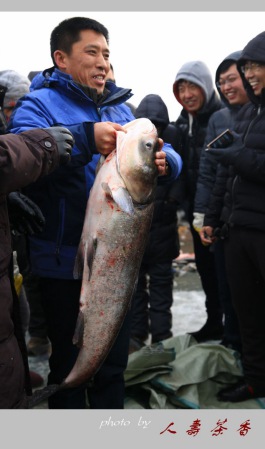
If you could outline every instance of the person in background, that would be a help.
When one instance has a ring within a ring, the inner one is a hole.
[[[32,83],[33,78],[40,73],[42,72],[40,71],[30,71],[28,74],[28,78]]]
[[[27,249],[27,234],[35,232],[40,230],[44,224],[44,219],[38,207],[28,198],[19,192],[12,192],[8,195],[7,200],[13,245],[14,267],[14,275],[16,280],[15,284],[19,298],[22,326],[25,337],[29,329],[30,319],[30,313],[29,298],[26,291],[26,282],[29,271],[29,263]],[[0,72],[0,133],[5,134],[12,113],[18,101],[24,94],[29,92],[29,88],[30,82],[28,78],[13,70],[4,70]],[[32,388],[40,387],[43,384],[44,380],[37,372],[30,370],[30,376]]]
[[[29,92],[29,80],[24,76],[13,70],[4,70],[0,72],[0,122],[1,120],[0,129],[0,134],[5,134],[10,117],[17,102],[26,92]],[[24,287],[22,283],[19,289],[20,306],[22,322],[25,334],[28,328],[29,316],[29,308]],[[20,274],[21,269],[17,264],[17,250],[20,253],[21,246],[24,246],[24,237],[18,232],[17,228],[11,220],[12,239],[13,241],[14,257],[17,274]],[[9,220],[11,218],[10,213],[13,209],[18,212],[18,202],[19,192],[13,192],[8,195]],[[22,214],[18,214],[18,219],[16,225],[21,221]]]
[[[237,69],[236,63],[241,54],[241,51],[237,51],[230,54],[222,60],[216,70],[215,81],[218,91],[223,102],[227,106],[212,114],[208,124],[206,137],[204,147],[218,135],[222,132],[229,128],[233,130],[234,121],[237,114],[243,105],[247,103],[249,99],[243,85],[241,77]],[[241,341],[236,314],[233,307],[225,270],[223,239],[219,238],[214,242],[214,254],[218,279],[220,298],[223,307],[224,317],[224,334],[221,343],[226,346],[241,352]],[[203,223],[205,214],[209,206],[210,198],[216,181],[217,171],[217,163],[206,151],[202,151],[200,161],[199,172],[194,203],[193,226],[202,238],[203,244],[207,244],[204,237],[204,230]],[[222,197],[223,187],[218,193],[218,197]]]
[[[217,161],[228,168],[225,194],[223,198],[223,207],[220,221],[224,223],[222,230],[224,237],[225,261],[227,276],[233,303],[237,316],[240,330],[242,345],[242,359],[243,377],[237,382],[219,391],[218,396],[219,401],[238,402],[254,398],[265,397],[265,300],[265,205],[264,201],[265,191],[265,54],[265,32],[262,32],[249,41],[243,50],[237,63],[237,67],[250,100],[237,114],[233,131],[234,142],[225,148],[213,148],[208,150],[210,155]],[[208,225],[207,234],[208,238],[212,240],[214,228]]]
[[[30,264],[28,252],[27,235],[32,235],[41,231],[43,228],[45,220],[41,211],[32,201],[20,192],[12,192],[8,197],[8,203],[10,211],[13,211],[13,219],[11,224],[15,225],[12,229],[12,234],[16,252],[19,270],[23,278],[20,295],[24,326],[25,330],[29,335],[27,346],[29,355],[42,355],[50,353],[50,343],[47,334],[47,326],[42,306],[40,301],[40,297],[38,285],[38,278],[32,274]],[[4,132],[8,125],[9,120],[14,109],[19,99],[24,95],[29,92],[30,84],[30,79],[12,70],[5,70],[0,72],[0,84],[3,88],[4,92],[2,96],[2,108],[5,124]],[[40,378],[39,381],[34,373],[34,380],[32,377],[33,386],[40,386]],[[36,74],[39,72],[30,72]]]
[[[25,340],[22,329],[19,302],[14,283],[13,252],[7,201],[8,194],[23,187],[39,178],[50,173],[60,164],[68,164],[73,144],[73,138],[69,131],[61,127],[41,129],[33,130],[16,135],[0,135],[0,289],[1,293],[0,310],[0,358],[1,362],[0,377],[0,409],[27,408],[27,397],[32,394]]]
[[[123,131],[123,125],[135,119],[130,110],[124,103],[132,96],[131,89],[117,87],[113,82],[106,81],[110,66],[109,34],[104,25],[95,20],[85,17],[72,17],[61,22],[51,33],[50,46],[53,67],[35,76],[31,85],[31,92],[25,96],[13,115],[9,131],[19,133],[26,129],[59,123],[64,125],[73,133],[75,140],[71,164],[67,167],[61,167],[50,177],[34,183],[26,192],[41,209],[46,221],[44,232],[30,238],[30,250],[31,264],[35,274],[40,277],[41,293],[48,326],[48,334],[52,347],[49,363],[50,371],[47,384],[60,384],[69,373],[75,363],[79,350],[72,342],[79,310],[81,280],[74,280],[73,273],[75,259],[82,232],[88,196],[95,179],[95,172],[100,154],[106,155],[116,148],[116,131]],[[58,392],[48,399],[48,408],[57,409],[111,408],[124,408],[124,373],[128,358],[130,316],[127,314],[116,340],[104,362],[94,377],[91,385]],[[177,164],[174,149],[164,147],[165,151],[157,151],[155,160],[160,174],[165,174],[166,160],[170,166],[172,179],[176,176]],[[68,179],[62,189],[61,179]]]
[[[210,339],[221,339],[223,334],[222,311],[219,297],[218,282],[215,268],[214,255],[212,251],[209,247],[202,244],[199,236],[193,227],[193,222],[194,202],[199,169],[200,156],[203,149],[208,124],[209,120],[213,113],[221,108],[221,101],[213,85],[212,77],[208,68],[204,62],[195,60],[185,63],[179,70],[173,84],[173,92],[177,101],[180,103],[183,108],[179,117],[174,124],[177,130],[178,137],[176,140],[175,146],[183,159],[183,168],[180,176],[178,180],[179,200],[180,205],[184,211],[192,234],[196,266],[201,280],[202,286],[206,296],[205,304],[207,313],[207,320],[205,324],[199,331],[192,333],[198,342]]]
[[[139,349],[148,338],[150,332],[152,343],[156,343],[172,336],[172,315],[171,308],[173,301],[173,277],[172,262],[179,254],[179,243],[177,227],[177,210],[178,204],[175,195],[176,180],[168,182],[166,175],[163,180],[157,187],[156,192],[154,212],[147,245],[140,269],[137,286],[132,301],[132,310],[130,352]],[[144,97],[137,108],[134,114],[136,118],[146,117],[151,120],[158,130],[158,136],[164,140],[163,133],[169,124],[169,118],[167,106],[159,95],[151,94]],[[177,154],[179,161],[179,176],[182,166],[181,157]]]
[[[113,65],[110,62],[110,69],[107,76],[107,81],[111,81],[116,84],[116,80],[115,78]],[[132,103],[127,101],[125,103],[130,109],[133,115],[135,115],[135,112],[136,108]]]
[[[0,102],[1,112],[0,117],[1,121],[0,128],[2,130],[1,134],[5,133],[11,115],[18,101],[23,95],[29,91],[30,82],[28,78],[13,70],[4,70],[0,72]]]

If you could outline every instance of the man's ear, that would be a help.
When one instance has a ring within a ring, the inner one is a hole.
[[[62,70],[66,68],[66,56],[65,52],[64,52],[60,50],[56,50],[54,53],[54,59],[58,68]]]

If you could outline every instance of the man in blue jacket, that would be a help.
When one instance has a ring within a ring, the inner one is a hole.
[[[81,281],[73,279],[74,260],[81,235],[88,195],[95,178],[95,169],[100,153],[106,155],[116,147],[116,130],[123,130],[122,125],[134,119],[130,109],[124,104],[132,95],[131,90],[121,88],[106,80],[110,68],[108,38],[108,30],[100,23],[90,18],[74,17],[63,21],[52,31],[50,43],[54,67],[39,74],[33,80],[30,93],[19,102],[11,120],[10,130],[15,134],[30,128],[63,124],[73,133],[75,140],[71,165],[58,170],[45,181],[35,183],[27,192],[31,199],[37,203],[46,219],[46,225],[44,231],[30,240],[30,254],[33,273],[40,277],[41,293],[48,325],[48,333],[52,346],[48,384],[60,384],[73,367],[79,350],[72,343],[78,312]],[[129,337],[128,315],[113,347],[104,363],[94,378],[92,387],[87,390],[85,387],[59,392],[49,398],[49,408],[72,409],[86,408],[86,390],[88,393],[89,407],[103,409],[123,408],[124,392],[124,384],[123,373],[127,364]],[[174,150],[170,146],[166,151],[166,157],[171,169],[170,177],[175,177],[178,169]],[[165,174],[165,151],[156,152],[159,174]]]

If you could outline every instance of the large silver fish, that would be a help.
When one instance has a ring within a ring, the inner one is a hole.
[[[59,387],[54,386],[54,391],[64,388],[71,388],[83,384],[93,377],[102,364],[115,341],[131,302],[152,219],[154,203],[153,202],[158,173],[155,163],[155,153],[160,149],[156,129],[150,120],[141,117],[125,125],[126,132],[117,131],[117,147],[104,161],[98,171],[88,200],[83,229],[75,265],[74,278],[83,278],[80,299],[80,310],[73,342],[81,347],[76,362],[70,373]]]

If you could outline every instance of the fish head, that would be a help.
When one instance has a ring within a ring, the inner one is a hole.
[[[127,132],[122,132],[118,131],[117,140],[117,165],[118,171],[126,187],[134,202],[141,204],[145,204],[153,200],[158,174],[158,169],[155,163],[155,153],[160,149],[158,137],[156,128],[150,120],[145,118],[140,118],[130,122],[124,126]]]

